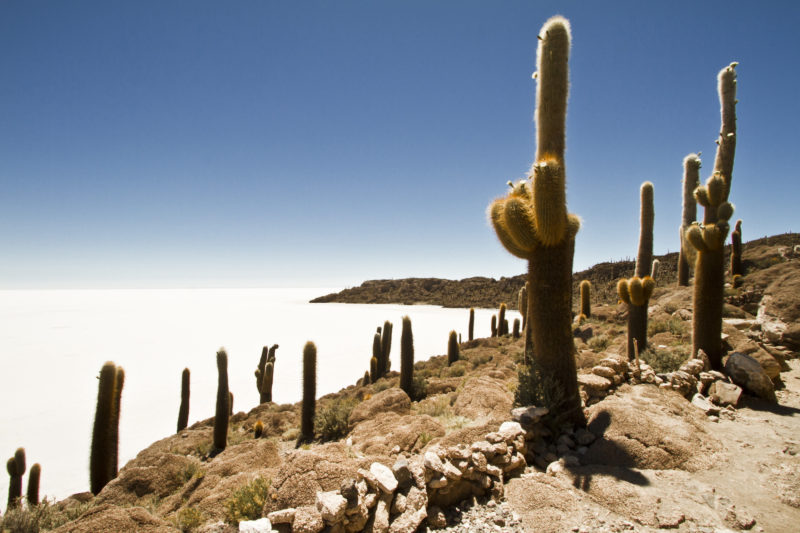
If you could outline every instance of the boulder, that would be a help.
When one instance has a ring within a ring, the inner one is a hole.
[[[294,520],[292,524],[292,533],[318,533],[324,529],[324,522],[321,513],[312,505],[307,505],[296,508]]]
[[[504,381],[484,376],[468,378],[453,407],[454,414],[475,420],[484,418],[501,422],[506,420],[513,403],[513,395],[508,389]]]
[[[375,462],[370,465],[370,470],[369,470],[378,486],[384,493],[392,493],[396,490],[398,483],[392,471],[386,466],[377,462]]]
[[[272,527],[269,518],[259,518],[261,519],[246,521],[240,521],[238,529],[240,533],[271,533]]]
[[[700,411],[686,408],[685,400],[672,391],[641,384],[630,387],[625,395],[613,395],[588,409],[588,428],[596,437],[583,456],[583,463],[646,469],[678,469],[693,471],[708,466],[711,461],[711,456],[719,447],[719,442],[705,429],[708,422]]]
[[[711,401],[720,406],[737,406],[743,390],[738,386],[734,384],[721,381],[715,381],[709,388],[709,397]]]
[[[402,389],[393,387],[380,392],[357,405],[352,411],[349,418],[349,425],[351,429],[360,422],[373,419],[391,412],[401,414],[407,414],[410,412],[411,402],[410,398]]]
[[[319,491],[316,496],[316,508],[320,513],[324,522],[331,524],[340,521],[344,516],[345,510],[347,506],[347,500],[335,491],[327,491],[325,492]]]
[[[91,508],[75,520],[61,526],[52,532],[57,533],[94,533],[100,531],[135,531],[143,533],[175,533],[174,526],[151,514],[142,507],[118,507],[108,503],[104,503]]]
[[[603,395],[612,385],[612,381],[604,377],[593,374],[580,374],[578,377],[578,383],[590,396]]]
[[[777,402],[774,389],[772,382],[756,359],[748,355],[736,352],[729,356],[724,368],[725,372],[731,379],[736,384],[740,386],[746,391],[770,402]]]
[[[357,424],[353,429],[350,435],[350,439],[354,448],[359,452],[370,455],[389,455],[393,450],[401,452],[415,452],[421,450],[427,439],[444,436],[445,432],[444,426],[436,419],[427,415],[402,415],[392,412],[369,420],[365,420]]]

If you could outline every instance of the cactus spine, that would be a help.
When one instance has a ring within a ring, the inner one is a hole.
[[[741,220],[737,220],[734,231],[731,234],[731,245],[730,272],[731,276],[740,276],[744,275],[742,263],[742,237],[741,226],[742,222]]]
[[[499,336],[503,336],[508,334],[507,322],[505,318],[507,307],[505,303],[501,303],[499,308],[498,321],[499,332]]]
[[[181,431],[187,427],[188,423],[190,395],[190,370],[186,368],[182,371],[181,388],[181,400],[177,425],[177,432]]]
[[[693,339],[692,356],[695,357],[701,348],[708,356],[711,368],[719,371],[722,367],[722,314],[724,290],[724,245],[729,229],[729,220],[733,213],[733,207],[728,201],[731,186],[736,140],[736,63],[732,63],[727,67],[723,68],[718,75],[718,89],[721,106],[721,127],[713,173],[704,186],[698,186],[695,191],[695,200],[704,207],[703,223],[692,225],[686,232],[687,239],[697,251],[695,266],[695,280],[693,296]]]
[[[689,286],[690,263],[693,263],[694,249],[686,240],[686,233],[689,228],[696,220],[697,207],[694,192],[699,184],[699,170],[701,166],[701,161],[698,154],[693,153],[686,156],[683,161],[684,172],[683,183],[683,200],[682,223],[680,227],[680,247],[678,263],[678,286]]]
[[[230,412],[230,395],[228,383],[228,355],[223,347],[216,353],[216,360],[218,372],[218,385],[213,432],[213,446],[216,453],[223,451],[226,447],[227,443],[227,435]]]
[[[617,287],[620,298],[628,305],[628,337],[627,354],[630,361],[634,361],[635,355],[634,341],[642,349],[646,348],[647,336],[647,311],[649,299],[655,286],[655,280],[649,275],[652,271],[653,222],[654,218],[653,197],[653,186],[651,182],[646,182],[641,185],[640,194],[641,201],[640,214],[640,238],[634,277],[627,280],[621,280]]]
[[[316,370],[317,350],[315,344],[309,341],[305,345],[303,351],[303,393],[301,413],[301,431],[297,442],[297,446],[313,441],[314,435],[315,404],[316,402]]]
[[[41,471],[41,467],[39,463],[35,463],[31,468],[29,475],[27,490],[26,494],[28,503],[31,507],[39,504],[39,491]]]
[[[400,387],[409,397],[414,398],[413,383],[414,350],[413,343],[413,338],[411,322],[409,316],[404,316],[402,320],[401,345],[401,360]]]
[[[123,383],[121,379],[118,383],[118,378],[125,378],[121,368],[116,367],[113,362],[106,362],[101,369],[99,378],[97,403],[92,438],[90,460],[90,489],[93,494],[97,495],[107,483],[116,476],[117,466],[119,407]]]
[[[474,308],[470,308],[469,312],[468,333],[468,340],[471,341],[474,339],[474,328],[475,316],[475,312]]]
[[[582,280],[579,286],[580,298],[580,314],[584,315],[587,318],[591,316],[591,283],[587,280]]]
[[[457,334],[454,330],[449,333],[447,359],[448,357],[448,366],[452,365],[455,362],[459,359],[459,345],[457,337]]]
[[[557,15],[547,21],[540,32],[537,54],[537,72],[538,82],[535,118],[537,130],[537,150],[530,180],[523,180],[513,186],[507,197],[495,200],[489,207],[489,217],[499,240],[510,253],[528,261],[527,323],[525,360],[538,370],[530,375],[532,381],[542,378],[561,398],[557,405],[549,406],[559,417],[580,424],[585,423],[579,395],[571,325],[572,303],[572,267],[575,237],[581,223],[576,216],[567,213],[565,184],[566,176],[564,156],[570,38],[569,22]]]

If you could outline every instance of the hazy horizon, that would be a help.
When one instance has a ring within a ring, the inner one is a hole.
[[[369,279],[500,277],[524,273],[526,265],[503,250],[485,219],[486,206],[526,173],[533,159],[536,35],[547,18],[560,13],[570,20],[573,34],[566,156],[568,209],[585,221],[576,239],[574,271],[635,255],[639,228],[639,185],[649,179],[655,186],[654,252],[660,254],[679,249],[682,161],[688,153],[702,151],[702,180],[711,173],[720,118],[715,76],[726,65],[738,60],[738,140],[730,198],[743,222],[743,240],[798,230],[795,204],[800,188],[792,143],[800,104],[794,94],[800,75],[786,60],[800,45],[800,3],[727,1],[651,3],[631,0],[595,3],[569,1],[447,2],[240,2],[225,5],[208,1],[39,3],[11,0],[0,2],[0,206],[0,288],[350,287]]]

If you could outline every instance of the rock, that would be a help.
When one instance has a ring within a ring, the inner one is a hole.
[[[742,389],[737,385],[721,381],[715,381],[709,388],[709,399],[716,404],[724,407],[730,405],[735,407],[738,403],[742,393]]]
[[[432,529],[441,529],[447,527],[447,522],[445,514],[441,508],[437,506],[432,506],[428,508],[427,516],[427,520],[428,526]]]
[[[350,435],[354,447],[357,451],[366,455],[390,455],[398,446],[401,453],[405,451],[412,452],[419,451],[427,441],[422,439],[421,435],[425,434],[431,437],[441,437],[445,435],[445,430],[440,421],[427,415],[401,415],[392,412],[378,416],[374,419],[361,421],[354,427]]]
[[[740,386],[745,390],[761,398],[771,402],[777,402],[773,384],[757,360],[747,355],[739,353],[733,353],[728,359],[725,365],[725,372],[731,379],[736,384]]]
[[[433,489],[440,489],[446,487],[448,484],[448,480],[443,474],[437,476],[433,478],[428,482],[428,486]]]
[[[319,491],[316,496],[316,506],[322,517],[323,521],[329,524],[339,522],[344,516],[345,510],[347,506],[347,500],[342,496],[334,491],[324,492]]]
[[[675,390],[685,397],[692,395],[696,391],[697,381],[695,377],[687,372],[680,370],[670,373],[669,378],[670,386]]]
[[[503,436],[507,444],[512,444],[516,440],[518,436],[526,434],[520,423],[515,421],[507,421],[503,422],[498,430],[498,433]]]
[[[439,474],[444,474],[444,465],[441,459],[437,454],[432,451],[429,451],[424,454],[424,466],[428,469],[433,471]]]
[[[532,427],[540,421],[542,417],[546,416],[549,412],[548,408],[545,407],[529,406],[527,407],[519,407],[512,410],[511,412],[513,420],[519,422],[522,428],[528,429]]]
[[[343,480],[340,486],[340,493],[347,501],[348,506],[351,506],[357,503],[358,499],[358,489],[356,480],[353,478],[348,478]]]
[[[395,477],[398,481],[398,484],[402,489],[412,484],[413,480],[408,461],[404,457],[399,457],[392,466],[392,471]]]
[[[427,510],[425,506],[415,510],[409,509],[396,518],[391,524],[389,529],[390,533],[414,533],[422,522],[427,518]]]
[[[270,512],[267,517],[272,524],[287,524],[291,525],[294,521],[296,510],[297,509],[291,508]]]
[[[357,424],[365,420],[370,420],[387,413],[392,412],[402,415],[410,413],[411,401],[408,395],[400,388],[393,387],[380,392],[357,405],[352,411],[349,418],[349,425],[351,429]]]
[[[549,463],[546,469],[546,474],[551,476],[555,476],[565,471],[563,460],[559,460]]]
[[[460,479],[462,476],[461,471],[449,462],[444,462],[444,474],[448,479],[455,480]]]
[[[154,516],[142,507],[119,507],[108,503],[98,505],[89,509],[76,519],[54,530],[59,533],[92,533],[100,531],[135,531],[143,533],[166,533],[175,531],[174,527],[160,518]]]
[[[698,359],[690,359],[682,365],[680,369],[689,374],[696,377],[704,370],[704,364],[702,360]]]
[[[584,446],[592,443],[596,438],[594,434],[584,428],[580,428],[576,431],[575,436],[576,440],[579,445]]]
[[[658,523],[659,528],[669,529],[674,528],[678,528],[685,520],[685,515],[678,510],[667,510],[669,511],[659,510],[656,515],[656,519]]]
[[[606,391],[610,388],[612,383],[609,379],[593,374],[580,374],[578,377],[578,384],[585,389],[590,396],[597,395]]]
[[[452,408],[455,415],[462,416],[475,420],[483,417],[500,422],[505,420],[513,404],[513,395],[508,389],[504,381],[484,376],[470,378],[467,380],[455,403]]]
[[[692,397],[691,404],[697,407],[703,411],[707,415],[718,415],[720,411],[719,407],[716,406],[712,403],[705,397],[698,393]]]
[[[608,367],[614,370],[618,375],[623,373],[628,369],[627,360],[623,359],[620,357],[615,357],[612,355],[603,359],[599,361],[598,365]]]
[[[374,533],[378,533],[387,532],[389,529],[389,523],[390,511],[393,494],[391,493],[384,493],[379,497],[375,512],[371,519],[371,531]],[[370,531],[370,525],[368,522],[367,530]]]
[[[292,526],[292,533],[319,533],[324,527],[324,523],[321,515],[315,506],[307,505],[305,506],[297,507]]]
[[[393,493],[396,489],[398,485],[397,480],[391,470],[383,464],[375,462],[370,465],[370,472],[373,476],[377,484],[384,493]]]
[[[589,324],[584,324],[577,327],[573,330],[573,336],[578,338],[586,342],[593,336],[593,327]]]
[[[268,518],[260,518],[260,519],[249,521],[239,521],[239,533],[270,533],[272,526]]]
[[[613,380],[618,374],[614,369],[607,366],[599,365],[592,368],[592,373],[598,376]]]
[[[782,344],[795,350],[800,350],[800,324],[796,323],[788,325],[787,329],[783,332],[781,336],[781,340]]]

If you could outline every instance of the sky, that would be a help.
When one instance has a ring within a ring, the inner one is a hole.
[[[486,205],[507,191],[506,181],[525,177],[534,155],[535,56],[539,29],[550,16],[561,13],[570,20],[573,32],[566,154],[568,210],[584,219],[576,242],[575,271],[598,262],[636,257],[640,184],[649,179],[655,186],[655,254],[678,250],[683,159],[690,152],[702,151],[702,180],[710,176],[719,126],[716,74],[732,61],[738,61],[738,139],[731,195],[745,240],[800,229],[796,208],[800,192],[796,146],[800,75],[793,61],[800,48],[800,2],[686,2],[448,1],[89,1],[55,2],[0,0],[0,288],[354,286],[369,278],[513,276],[527,267],[503,249],[486,220]]]

